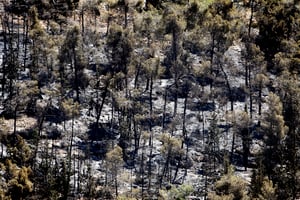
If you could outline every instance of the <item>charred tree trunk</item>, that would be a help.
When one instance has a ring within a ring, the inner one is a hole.
[[[150,108],[149,115],[149,130],[152,131],[152,127],[153,115],[153,96],[152,98],[153,94],[152,95],[153,91],[153,77],[151,74],[150,80],[150,84],[149,99]]]
[[[252,87],[251,74],[251,70],[250,66],[248,72],[249,87],[249,99],[250,103],[249,101],[250,106],[249,110],[250,114],[250,119],[254,118],[253,117],[253,96],[252,92],[253,94]]]
[[[107,10],[108,13],[107,20],[106,35],[107,36],[108,36],[110,25],[110,23],[112,19],[112,14],[110,12],[110,8],[108,5]]]
[[[134,88],[137,89],[138,87],[138,82],[140,74],[141,68],[141,63],[138,63],[137,66],[135,75],[134,84]]]
[[[166,87],[164,95],[164,100],[163,113],[162,126],[163,130],[165,128],[165,124],[166,112],[167,98],[167,96],[168,92],[167,94],[168,88],[169,87]]]
[[[81,23],[82,34],[82,38],[84,38],[85,27],[84,20],[84,9],[82,9],[80,13]]]
[[[15,106],[14,113],[14,123],[13,130],[13,134],[16,135],[17,123],[17,117],[18,109],[19,105],[17,101]]]
[[[263,89],[262,83],[259,83],[259,89],[258,94],[259,92],[258,96],[259,100],[258,98],[258,113],[259,117],[258,121],[258,125],[260,128],[261,121],[260,117],[261,119],[262,109],[262,87]]]
[[[226,84],[226,86],[228,90],[229,94],[229,98],[231,105],[230,110],[233,111],[234,109],[234,102],[232,90],[231,88],[227,74],[224,69],[222,65],[223,64],[219,64],[221,71],[222,71],[225,78]]]
[[[102,100],[99,106],[99,98],[97,99],[96,110],[97,115],[96,116],[96,124],[97,128],[98,128],[101,115],[104,105],[106,99],[109,91],[109,81],[108,81],[105,86],[104,89],[104,90],[101,96],[102,98]],[[113,119],[113,116],[112,117]]]
[[[222,71],[226,81],[226,85],[229,93],[229,97],[231,108],[230,106],[230,111],[234,111],[234,101],[231,87],[229,81],[227,74],[224,69],[222,65],[221,64],[219,65],[221,70]],[[232,140],[231,149],[231,153],[230,158],[231,162],[233,160],[233,156],[235,143],[235,138],[236,136],[234,132],[233,133]]]
[[[79,83],[79,79],[78,75],[79,71],[79,67],[77,61],[75,49],[73,49],[73,54],[74,68],[74,72],[75,80],[74,80],[76,95],[76,100],[79,104],[80,100],[79,96],[80,94]]]
[[[28,34],[29,30],[28,25],[28,20],[26,16],[24,16],[24,20],[23,24],[24,22],[23,31],[24,31],[23,34],[23,41],[24,55],[23,62],[24,72],[26,68],[27,55],[28,41]]]
[[[3,33],[3,54],[2,59],[3,57],[2,64],[2,78],[1,82],[2,86],[2,97],[4,97],[6,82],[6,74],[7,68],[6,70],[7,60],[7,35],[6,24],[5,20],[6,16],[5,14],[2,18],[0,15],[1,19],[1,21]]]
[[[211,75],[210,80],[210,90],[212,90],[213,84],[213,65],[214,61],[215,49],[214,51],[215,47],[215,33],[212,33],[212,45],[210,51],[210,77]]]
[[[175,92],[174,96],[175,94],[174,99],[174,107],[173,116],[174,118],[177,114],[178,100],[178,93],[179,87],[177,78],[175,78]]]

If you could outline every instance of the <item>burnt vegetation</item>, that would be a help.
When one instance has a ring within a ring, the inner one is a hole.
[[[295,0],[245,0],[241,1],[221,0],[172,1],[164,0],[66,0],[1,0],[0,6],[0,199],[212,199],[300,199],[300,193],[300,83],[299,79],[300,65],[300,2]]]

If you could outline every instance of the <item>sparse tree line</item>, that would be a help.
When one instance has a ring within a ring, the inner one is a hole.
[[[1,50],[0,85],[1,102],[0,199],[170,199],[201,198],[214,200],[221,199],[296,199],[300,197],[300,162],[299,158],[300,94],[299,80],[300,60],[300,2],[296,0],[256,0],[234,1],[228,0],[212,1],[167,1],[157,0],[137,1],[121,0],[117,1],[79,0],[55,1],[7,0],[0,3],[0,46]],[[36,120],[35,126],[22,131],[18,130],[18,122],[22,116],[30,117]],[[235,169],[251,174],[248,181],[235,173]],[[88,130],[83,133],[79,126],[87,122]],[[101,177],[94,176],[97,170],[101,172]],[[197,177],[192,183],[190,174]],[[8,121],[12,121],[12,125],[8,127]]]

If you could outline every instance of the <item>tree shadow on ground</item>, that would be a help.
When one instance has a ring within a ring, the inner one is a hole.
[[[82,142],[79,146],[79,150],[80,149],[84,152],[86,157],[89,157],[94,160],[99,160],[104,159],[106,154],[108,151],[110,145],[114,143],[118,136],[118,131],[117,133],[116,127],[112,127],[110,123],[103,123],[98,125],[95,123],[93,123],[89,125],[89,129],[87,133],[88,138],[86,142]]]
[[[117,127],[112,127],[110,123],[105,123],[99,124],[93,123],[89,125],[89,131],[87,132],[88,136],[88,139],[92,141],[100,141],[109,139],[112,140],[116,139],[118,135],[118,133],[115,128]]]
[[[46,110],[45,115],[45,121],[46,121],[59,124],[60,123],[62,123],[66,118],[62,110],[53,106],[49,106]]]
[[[192,102],[187,105],[187,108],[191,110],[192,111],[214,111],[215,109],[215,103],[213,102],[205,102],[195,101],[197,102]]]

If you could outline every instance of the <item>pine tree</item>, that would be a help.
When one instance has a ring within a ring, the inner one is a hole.
[[[272,181],[275,174],[279,172],[282,167],[283,161],[283,147],[282,142],[289,128],[285,124],[284,117],[283,119],[282,112],[283,110],[282,103],[277,95],[273,93],[269,93],[268,97],[267,102],[268,109],[264,112],[264,116],[262,122],[261,129],[263,136],[264,140],[263,159],[263,163],[265,167],[265,172]]]
[[[215,187],[213,191],[208,194],[208,199],[211,200],[225,200],[223,199],[230,200],[246,200],[250,199],[248,195],[247,194],[247,185],[245,181],[240,177],[234,175],[234,171],[232,165],[229,169],[228,173],[223,175],[220,180],[219,180],[215,183]]]
[[[60,68],[59,70],[60,74],[61,88],[63,90],[70,84],[76,93],[75,99],[78,103],[80,100],[80,89],[84,89],[86,85],[86,78],[83,72],[86,64],[86,61],[83,55],[82,43],[82,39],[81,37],[79,27],[75,26],[69,30],[61,47],[59,55]],[[67,76],[71,73],[71,77]],[[72,80],[69,82],[65,81],[67,80]],[[64,95],[64,91],[62,91],[62,95]]]
[[[213,87],[217,81],[217,80],[221,75],[224,80],[229,100],[231,103],[230,111],[233,111],[233,100],[233,94],[229,76],[225,69],[225,62],[224,54],[232,44],[234,38],[238,32],[236,27],[238,23],[235,23],[237,17],[234,15],[235,11],[231,1],[225,0],[220,1],[216,1],[210,5],[204,14],[205,19],[202,22],[206,36],[209,37],[209,41],[205,46],[205,51],[207,51],[206,59],[209,61],[210,65],[209,74],[210,82],[209,82],[212,95],[214,95]]]
[[[29,146],[26,142],[20,135],[16,134],[17,135],[14,135],[9,138],[8,149],[8,154],[12,162],[19,166],[29,166],[30,163],[31,165],[32,157],[32,152]]]
[[[74,101],[73,99],[68,99],[62,102],[62,108],[66,116],[66,118],[71,118],[71,132],[70,143],[68,151],[68,167],[67,172],[68,180],[70,181],[71,172],[72,166],[72,155],[74,135],[74,123],[75,117],[79,115],[80,114],[80,110],[79,103]],[[75,161],[73,161],[73,162],[75,166]],[[76,182],[74,179],[74,185]],[[74,178],[75,179],[75,175]],[[75,185],[74,186],[75,189]]]
[[[251,125],[251,120],[246,112],[239,112],[241,113],[237,113],[237,117],[235,125],[236,130],[235,130],[242,140],[243,154],[243,163],[245,170],[246,171],[247,171],[248,163],[248,158],[250,153],[250,149],[251,141],[252,140],[250,131]]]
[[[30,179],[32,172],[30,167],[26,167],[24,166],[20,167],[18,166],[10,160],[9,159],[5,161],[5,165],[2,166],[4,171],[3,176],[4,177],[6,182],[2,186],[4,190],[2,190],[4,194],[4,198],[2,199],[14,199],[18,200],[25,199],[33,192],[33,184],[31,180]]]
[[[279,192],[278,196],[281,198],[296,198],[299,188],[297,183],[299,183],[299,164],[297,161],[299,157],[297,150],[299,147],[299,140],[300,138],[298,132],[299,128],[300,110],[300,91],[297,80],[296,76],[286,71],[284,71],[280,77],[279,82],[280,97],[283,104],[283,115],[285,123],[288,127],[288,131],[285,138],[284,143],[284,150],[283,157],[285,165],[284,171],[281,171],[281,174],[278,179],[279,182],[277,183]]]
[[[171,8],[167,9],[164,14],[163,16],[163,20],[165,28],[165,33],[171,35],[171,45],[164,61],[164,65],[166,66],[165,75],[167,77],[172,77],[174,81],[174,104],[173,117],[175,117],[177,113],[178,102],[179,94],[180,80],[185,73],[186,73],[186,69],[182,62],[183,52],[182,44],[183,30],[183,21],[178,16],[178,11],[171,7]]]
[[[261,200],[275,200],[277,199],[276,192],[276,186],[273,185],[273,182],[266,177],[265,177],[262,184],[261,190],[261,194],[260,194],[258,199]]]
[[[163,156],[165,161],[163,167],[162,173],[158,176],[160,176],[159,184],[161,189],[161,185],[165,182],[163,181],[171,183],[175,181],[174,179],[177,177],[173,176],[172,169],[170,166],[172,163],[178,165],[180,164],[181,159],[180,159],[184,153],[183,149],[181,147],[181,143],[180,139],[178,139],[167,134],[162,134],[160,138],[160,142],[161,141],[163,145],[160,150],[160,151]]]
[[[123,157],[122,148],[118,146],[116,146],[106,154],[106,166],[109,171],[110,171],[112,179],[112,184],[114,188],[115,192],[115,194],[118,198],[119,191],[118,193],[118,185],[119,187],[118,179],[120,168],[122,167],[123,163]]]
[[[132,41],[130,38],[130,34],[124,30],[119,26],[115,25],[109,29],[109,33],[107,39],[107,47],[109,50],[107,55],[111,64],[110,70],[109,68],[110,73],[114,74],[115,84],[117,90],[120,90],[125,88],[127,95],[128,85],[128,68],[130,61],[132,50]]]
[[[31,61],[30,74],[33,79],[37,79],[38,72],[40,71],[44,63],[42,60],[45,58],[45,51],[44,44],[45,46],[47,40],[46,38],[47,34],[46,34],[45,30],[43,30],[41,23],[38,17],[38,12],[36,7],[31,7],[29,11],[30,19],[31,22],[30,27],[29,36],[32,40],[32,45],[30,46]]]
[[[268,69],[274,72],[280,71],[274,63],[273,60],[276,54],[280,52],[283,40],[290,40],[291,38],[298,37],[299,27],[293,25],[299,22],[299,10],[296,3],[292,1],[274,0],[263,0],[260,5],[261,5],[259,10],[257,13],[256,18],[258,22],[259,31],[259,35],[257,43],[265,54],[266,59],[268,63]],[[271,46],[268,44],[273,44]]]
[[[26,198],[26,196],[30,194],[33,190],[33,184],[30,180],[29,177],[32,172],[30,168],[28,167],[22,167],[22,168],[18,170],[17,174],[16,174],[17,176],[12,178],[8,183],[8,192],[10,195],[12,199],[21,199]]]
[[[248,94],[249,100],[249,115],[252,120],[253,116],[253,108],[255,93],[258,92],[257,99],[259,103],[259,110],[260,110],[261,110],[261,103],[262,89],[264,88],[267,81],[266,78],[266,64],[264,60],[264,56],[262,52],[259,48],[259,47],[252,43],[248,41],[245,44],[245,49],[243,49],[242,54],[242,59],[244,60],[245,72],[245,85],[247,89],[249,96]],[[245,107],[245,111],[248,112],[248,106],[246,103]],[[259,112],[259,116],[261,114],[260,111]]]

